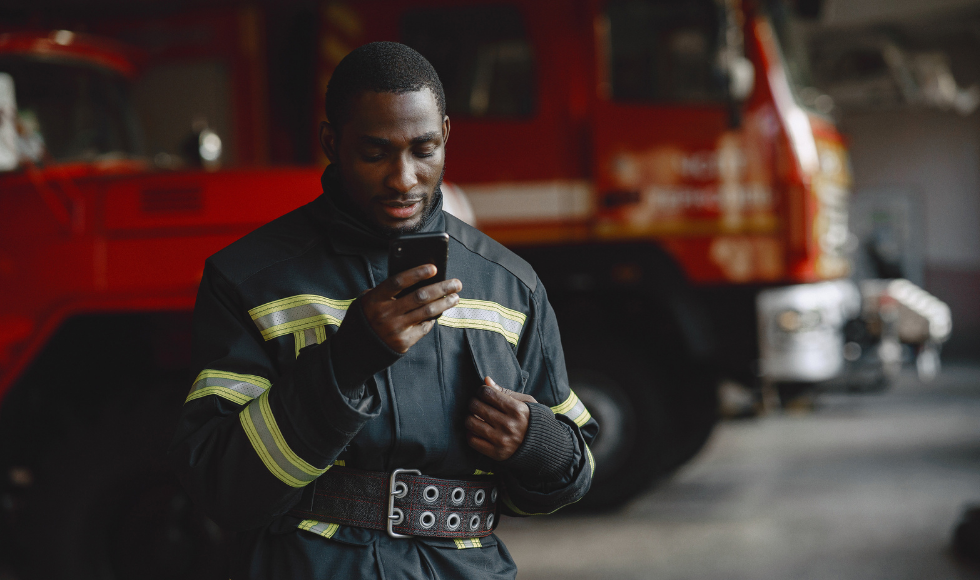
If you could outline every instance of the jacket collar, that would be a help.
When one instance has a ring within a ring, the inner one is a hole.
[[[358,254],[367,250],[387,250],[390,239],[354,214],[350,209],[342,190],[339,173],[336,167],[329,165],[320,177],[324,193],[309,204],[314,221],[337,252],[347,254]],[[445,218],[442,211],[443,199],[441,189],[437,188],[435,195],[436,209],[429,215],[420,232],[445,231]]]

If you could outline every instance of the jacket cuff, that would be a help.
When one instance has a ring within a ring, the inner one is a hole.
[[[562,479],[569,470],[574,458],[574,441],[568,427],[556,418],[553,412],[546,406],[535,403],[527,403],[530,413],[528,428],[523,441],[515,453],[503,463],[504,467],[519,480],[528,484],[553,482]]]
[[[361,302],[358,298],[350,306],[338,331],[329,341],[329,349],[325,349],[331,358],[334,375],[341,393],[349,399],[359,399],[363,392],[363,385],[373,376],[399,360],[403,355],[389,348],[376,334],[369,324],[361,308]]]

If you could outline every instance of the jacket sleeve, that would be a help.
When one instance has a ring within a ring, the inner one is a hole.
[[[594,469],[594,461],[588,447],[598,432],[598,425],[578,398],[570,389],[555,315],[548,301],[544,287],[539,280],[532,295],[531,310],[517,353],[520,366],[528,375],[525,391],[541,404],[528,403],[531,412],[528,430],[524,441],[515,454],[505,462],[503,505],[505,513],[521,516],[551,513],[582,498],[589,489]]]
[[[380,414],[380,399],[373,373],[394,361],[391,353],[372,333],[354,301],[339,331],[320,345],[304,348],[290,369],[280,369],[270,356],[234,285],[208,260],[195,304],[192,370],[196,377],[183,407],[169,454],[188,493],[216,523],[227,529],[247,529],[261,526],[289,510],[300,499],[304,487],[330,468],[337,456],[365,423]],[[358,369],[334,362],[348,357],[341,352],[352,345],[363,349],[372,365],[360,364]]]

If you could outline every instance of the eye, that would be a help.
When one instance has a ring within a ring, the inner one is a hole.
[[[376,152],[374,153],[363,153],[362,156],[363,160],[367,162],[376,162],[381,160],[385,157],[383,153]]]
[[[422,150],[418,150],[414,152],[415,156],[419,158],[425,158],[432,157],[435,153],[435,147],[431,148],[427,148]]]

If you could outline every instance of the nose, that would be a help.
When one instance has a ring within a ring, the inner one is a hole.
[[[402,194],[408,194],[418,183],[418,178],[414,161],[410,155],[399,155],[393,161],[386,179],[385,186]]]

